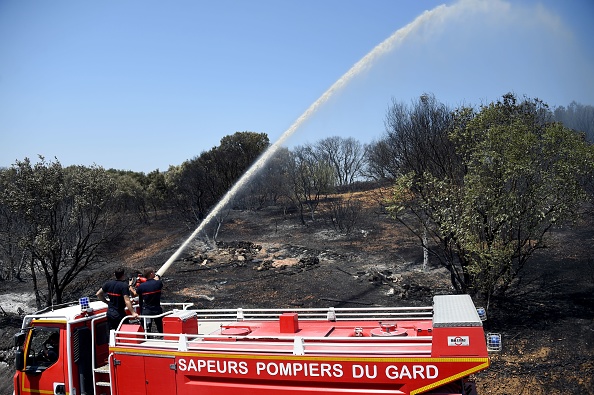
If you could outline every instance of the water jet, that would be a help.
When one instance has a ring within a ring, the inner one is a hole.
[[[187,247],[190,243],[250,180],[256,174],[260,171],[271,157],[279,150],[289,137],[325,103],[337,92],[356,76],[368,69],[375,61],[401,43],[413,32],[440,15],[447,8],[444,4],[429,11],[425,11],[412,22],[395,32],[356,63],[316,100],[281,136],[276,142],[272,144],[240,178],[216,205],[193,232],[161,267],[157,272],[161,277],[171,265]]]

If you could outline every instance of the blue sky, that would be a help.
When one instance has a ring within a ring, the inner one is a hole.
[[[27,157],[35,161],[39,154],[67,165],[90,165],[145,172],[164,171],[218,145],[221,138],[239,131],[266,132],[273,143],[295,123],[330,87],[379,44],[392,37],[390,44],[331,94],[285,143],[289,145],[315,141],[328,136],[354,137],[366,143],[382,136],[385,113],[392,100],[408,102],[427,92],[453,107],[463,104],[486,104],[508,92],[540,98],[554,107],[571,103],[594,104],[594,1],[541,1],[463,0],[459,1],[351,0],[256,0],[246,1],[158,0],[86,1],[64,0],[0,0],[0,167],[6,167]]]

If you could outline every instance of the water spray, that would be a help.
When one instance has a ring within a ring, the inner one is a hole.
[[[254,174],[258,173],[272,156],[279,150],[284,142],[308,119],[339,90],[345,86],[349,81],[372,65],[376,60],[399,44],[410,34],[445,9],[446,5],[441,5],[430,11],[426,11],[409,24],[398,30],[372,50],[354,65],[314,102],[281,136],[275,143],[271,145],[222,198],[187,239],[163,265],[156,273],[161,277],[191,242],[229,202]]]

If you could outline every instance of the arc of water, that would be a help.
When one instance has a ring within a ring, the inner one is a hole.
[[[441,5],[418,16],[413,22],[398,30],[372,50],[354,65],[327,90],[282,134],[280,138],[263,153],[260,157],[223,197],[193,232],[185,241],[163,265],[156,273],[162,276],[190,243],[203,229],[229,202],[253,175],[257,173],[278,150],[289,137],[327,101],[332,95],[343,87],[354,77],[370,66],[380,57],[391,50],[405,39],[409,34],[428,22],[442,11],[447,6]]]

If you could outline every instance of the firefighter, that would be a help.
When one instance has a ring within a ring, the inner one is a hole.
[[[44,343],[43,351],[42,351],[41,355],[43,359],[51,364],[58,360],[59,353],[58,355],[59,349],[59,332],[53,332]]]
[[[107,318],[109,329],[116,329],[121,321],[126,315],[125,308],[127,307],[131,314],[132,318],[137,318],[138,316],[133,307],[130,297],[130,288],[128,284],[128,280],[125,275],[125,271],[123,267],[118,267],[114,273],[116,278],[117,279],[108,281],[97,291],[96,295],[98,299],[108,304]],[[106,293],[109,298],[108,300],[106,297]]]
[[[140,283],[136,290],[139,297],[139,302],[142,315],[159,315],[163,313],[160,301],[163,284],[159,275],[155,273],[155,268],[149,267],[144,270],[143,276],[147,281]],[[147,333],[151,331],[152,323],[154,321],[158,332],[163,334],[163,319],[161,317],[147,319],[146,326]]]

